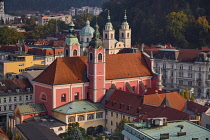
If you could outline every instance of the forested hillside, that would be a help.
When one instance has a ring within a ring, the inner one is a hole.
[[[41,11],[48,10],[56,12],[54,11],[60,11],[69,10],[71,6],[72,7],[76,7],[89,6],[95,7],[96,6],[98,7],[102,5],[106,0],[4,0],[5,4],[5,9],[9,11],[18,10],[22,10],[37,11]]]
[[[125,8],[127,11],[128,21],[132,29],[132,36],[133,38],[132,43],[144,43],[149,45],[159,43],[165,44],[166,43],[170,43],[174,46],[181,48],[198,48],[210,44],[210,27],[208,21],[210,21],[210,0],[111,0],[103,5],[104,12],[102,12],[98,19],[99,21],[100,27],[103,27],[106,21],[107,15],[107,9],[109,9],[111,14],[111,21],[113,24],[115,29],[118,30],[123,19],[124,12]]]

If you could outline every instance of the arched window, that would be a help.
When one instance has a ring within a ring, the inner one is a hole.
[[[113,34],[111,34],[111,39],[113,39]]]
[[[127,33],[127,38],[129,38],[129,33]]]
[[[79,100],[79,93],[78,92],[74,94],[74,100]]]
[[[47,101],[47,97],[45,93],[43,91],[40,95],[40,100]]]
[[[92,53],[89,54],[89,59],[92,60]]]
[[[73,56],[77,56],[77,50],[74,50],[73,52]]]
[[[121,35],[122,39],[124,37],[124,33],[122,33]]]
[[[105,38],[106,40],[108,36],[106,35],[108,34],[105,34]]]
[[[89,38],[87,38],[87,42],[89,42]]]
[[[72,116],[68,118],[68,122],[75,122],[75,118],[76,117]]]
[[[70,55],[69,54],[68,49],[66,49],[65,52],[66,56]]]
[[[102,60],[102,54],[100,52],[98,55],[98,60]]]
[[[62,94],[61,97],[61,102],[66,102],[66,94]]]

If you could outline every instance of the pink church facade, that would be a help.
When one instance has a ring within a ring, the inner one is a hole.
[[[63,105],[72,101],[77,100],[88,99],[94,102],[99,102],[104,96],[107,90],[111,88],[118,89],[143,95],[149,88],[161,90],[161,75],[154,73],[152,69],[153,61],[145,54],[143,52],[139,53],[115,54],[109,55],[105,55],[105,48],[103,48],[103,44],[99,37],[98,27],[96,24],[96,31],[88,49],[88,55],[84,56],[68,57],[58,58],[34,80],[34,91],[35,95],[34,102],[37,103],[44,103],[48,111],[48,115],[52,115],[52,109]]]

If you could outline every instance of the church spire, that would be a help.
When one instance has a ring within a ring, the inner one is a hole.
[[[108,9],[108,17],[107,18],[109,23],[110,21],[110,11]]]
[[[96,18],[96,22],[94,35],[92,39],[93,40],[91,40],[89,45],[93,47],[94,48],[99,48],[97,47],[102,46],[103,43],[102,42],[100,38],[99,25],[98,27],[97,20],[97,16]]]
[[[126,9],[124,12],[124,22],[128,22],[127,21]]]

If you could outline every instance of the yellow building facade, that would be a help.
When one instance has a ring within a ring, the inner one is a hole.
[[[125,119],[129,121],[132,121],[138,117],[139,116],[136,116],[128,114],[122,112],[118,112],[113,110],[107,110],[106,115],[106,123],[105,128],[106,126],[106,130],[112,134],[113,134],[116,128],[119,124],[122,119]]]
[[[0,78],[3,79],[7,78],[7,74],[9,73],[22,74],[22,72],[24,72],[27,67],[30,67],[34,65],[43,65],[43,60],[34,60],[33,55],[10,55],[12,56],[8,56],[8,60],[0,60]]]
[[[102,105],[99,104],[101,103],[93,103],[87,100],[75,100],[77,101],[70,102],[62,106],[53,109],[53,117],[66,123],[66,124],[78,122],[80,127],[84,128],[87,131],[93,128],[99,128],[97,127],[104,128],[105,126],[105,110],[104,110]]]

